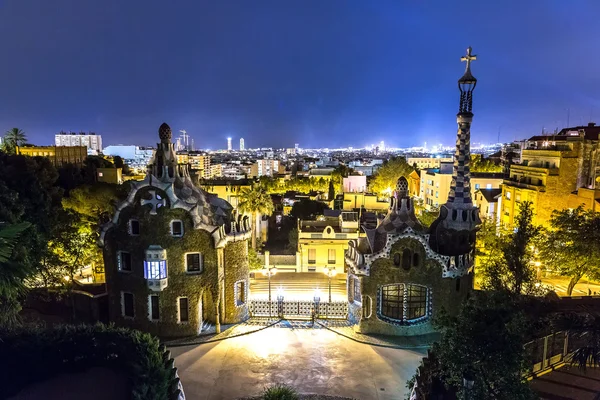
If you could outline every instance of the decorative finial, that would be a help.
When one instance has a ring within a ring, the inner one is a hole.
[[[165,123],[163,123],[159,128],[159,137],[161,141],[161,143],[170,143],[172,138],[172,133],[171,129],[169,125]]]
[[[470,73],[470,65],[471,61],[473,61],[477,59],[477,57],[478,56],[470,54],[472,53],[472,48],[470,45],[467,49],[467,53],[466,56],[461,57],[461,62],[466,61],[466,70],[464,71],[469,71]]]
[[[396,190],[398,199],[399,198],[404,198],[409,197],[408,194],[408,189],[409,187],[407,179],[403,176],[401,176],[398,180]]]

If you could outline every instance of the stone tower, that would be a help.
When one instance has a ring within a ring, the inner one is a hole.
[[[471,194],[470,175],[470,129],[473,117],[472,108],[473,92],[477,82],[471,71],[471,62],[477,58],[471,54],[472,50],[469,46],[466,56],[460,59],[466,62],[466,68],[464,74],[458,81],[458,85],[460,93],[459,111],[457,115],[458,132],[457,133],[452,180],[447,203],[440,207],[440,215],[431,227],[430,245],[438,253],[449,256],[465,256],[468,260],[472,259],[471,254],[474,249],[476,232],[480,221],[477,208],[473,206]]]

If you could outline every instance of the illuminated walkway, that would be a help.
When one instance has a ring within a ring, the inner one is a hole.
[[[381,400],[404,399],[406,392],[406,381],[411,378],[425,351],[383,348],[358,343],[323,329],[292,329],[268,328],[259,332],[214,343],[171,348],[187,398],[204,400],[233,399],[260,394],[264,387],[278,382],[294,386],[301,393],[312,393],[344,396],[364,400]]]

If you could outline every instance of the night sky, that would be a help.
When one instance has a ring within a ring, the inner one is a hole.
[[[600,33],[597,22],[600,15],[599,0],[439,1],[259,0],[219,1],[111,0],[0,0],[0,132],[16,126],[24,130],[33,144],[52,144],[55,133],[61,130],[91,130],[103,135],[104,144],[156,144],[158,126],[165,120],[175,131],[186,129],[199,148],[224,148],[230,135],[236,148],[242,136],[247,146],[293,147],[296,142],[302,147],[362,146],[384,140],[390,145],[401,146],[454,142],[458,101],[457,80],[465,70],[460,58],[470,44],[478,58],[472,69],[479,82],[475,91],[472,142],[495,142],[499,131],[503,142],[566,126],[570,109],[570,126],[600,120]]]

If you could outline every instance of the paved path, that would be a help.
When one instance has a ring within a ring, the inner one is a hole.
[[[202,400],[233,399],[260,394],[264,387],[278,382],[294,386],[301,393],[313,393],[345,396],[363,400],[403,400],[406,393],[406,381],[411,378],[426,350],[404,350],[378,347],[361,344],[324,329],[284,329],[273,327],[254,333],[218,342],[171,348],[187,398]]]

